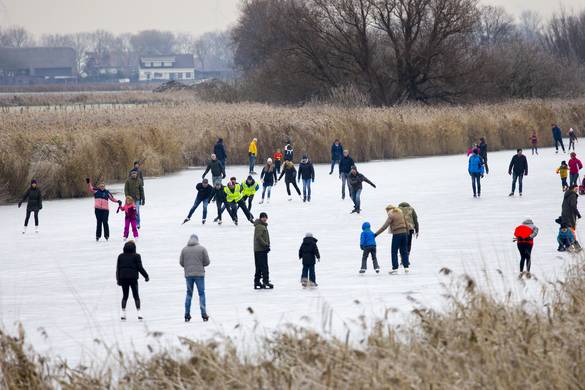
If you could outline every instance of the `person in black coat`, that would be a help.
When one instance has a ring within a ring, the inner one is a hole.
[[[202,202],[203,205],[203,209],[202,224],[205,224],[207,217],[207,208],[210,201],[214,193],[214,189],[209,183],[207,179],[202,179],[204,180],[196,185],[197,195],[193,205],[188,214],[187,218],[183,222],[183,224],[189,221],[193,214],[197,208]]]
[[[317,240],[311,233],[307,233],[303,241],[299,250],[299,259],[302,259],[302,266],[301,282],[304,287],[310,286],[315,287],[317,286],[316,280],[315,269],[316,260],[320,260],[320,254],[317,245]]]
[[[21,200],[18,204],[19,209],[21,207],[23,202],[27,201],[27,207],[25,220],[24,224],[24,228],[22,233],[25,234],[27,229],[31,213],[34,213],[35,230],[38,234],[39,219],[38,216],[39,212],[42,208],[42,194],[35,179],[33,179],[30,186],[24,194]]]
[[[298,182],[302,179],[303,187],[303,202],[311,202],[311,184],[315,179],[315,174],[314,167],[312,163],[309,159],[307,155],[303,155],[301,162],[299,166],[298,175]]]
[[[360,213],[361,209],[361,194],[363,187],[363,181],[369,184],[376,189],[376,185],[367,178],[362,174],[358,172],[356,167],[354,165],[351,169],[350,175],[348,177],[348,182],[350,190],[350,196],[354,204],[354,208],[351,213]]]
[[[341,159],[343,156],[343,147],[339,140],[340,139],[335,139],[335,140],[331,147],[331,166],[330,173],[328,174],[332,174],[334,169],[335,165],[340,163]]]
[[[487,162],[487,158],[488,146],[485,140],[485,138],[481,137],[480,142],[478,146],[479,150],[479,156],[482,158],[484,167],[485,167],[486,174],[489,174],[489,168]]]
[[[268,193],[268,204],[271,196],[271,190],[274,185],[278,181],[277,170],[271,158],[268,158],[266,164],[263,168],[261,172],[261,177],[263,188],[261,201],[258,203],[263,204],[265,197],[267,191]]]
[[[342,199],[345,199],[345,187],[347,182],[348,190],[352,191],[349,187],[348,177],[351,171],[351,167],[355,165],[354,161],[349,155],[349,151],[344,149],[343,155],[340,161],[339,166],[339,176],[342,181]]]
[[[292,201],[290,186],[292,184],[300,198],[301,193],[299,188],[296,183],[296,178],[297,172],[292,161],[285,161],[283,168],[278,180],[280,181],[284,175],[287,192],[289,197],[288,201]]]
[[[214,146],[213,152],[216,156],[218,160],[222,165],[225,170],[225,162],[227,158],[227,154],[225,148],[225,146],[222,138],[218,138],[218,140]]]
[[[565,224],[572,229],[576,229],[576,225],[577,219],[581,219],[581,215],[578,209],[578,186],[572,184],[564,194],[562,205],[561,222]]]
[[[516,185],[517,180],[519,184],[519,195],[522,196],[523,186],[523,177],[528,175],[528,165],[526,157],[522,153],[522,149],[517,149],[517,153],[512,159],[509,166],[509,174],[513,176],[512,187],[511,194],[510,192],[509,196],[514,196]]]
[[[138,319],[142,321],[142,317],[140,313],[141,304],[139,294],[138,285],[139,273],[143,276],[147,283],[149,280],[149,275],[143,267],[140,255],[136,253],[136,244],[132,241],[128,241],[123,248],[123,253],[119,255],[117,260],[116,275],[117,284],[122,287],[123,295],[121,304],[122,310],[121,320],[126,320],[126,306],[129,295],[129,291],[131,288],[137,311]]]

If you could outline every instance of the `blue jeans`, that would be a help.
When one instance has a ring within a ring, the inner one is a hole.
[[[136,223],[137,227],[140,227],[140,220],[141,222],[140,214],[141,200],[137,200],[135,201],[136,213]]]
[[[206,314],[205,281],[204,276],[193,276],[191,277],[186,277],[186,281],[187,289],[185,303],[185,315],[190,314],[191,304],[192,299],[193,295],[193,288],[195,283],[198,292],[200,311],[202,316]]]
[[[512,194],[515,192],[516,186],[516,181],[518,181],[519,189],[519,193],[522,194],[523,188],[523,174],[517,174],[514,172],[513,172],[512,191],[511,190]]]
[[[304,199],[307,199],[307,197],[310,201],[311,195],[311,179],[303,179],[303,195]]]
[[[190,219],[195,211],[199,205],[199,204],[203,203],[203,220],[207,219],[207,210],[209,199],[204,199],[196,198],[196,199],[188,215],[189,220]]]
[[[399,234],[393,234],[392,238],[391,249],[392,269],[395,270],[399,268],[398,257],[398,253],[399,251],[402,259],[402,264],[405,268],[409,268],[408,240],[409,241],[407,233],[401,233]]]
[[[472,185],[473,192],[474,196],[477,194],[481,194],[481,174],[479,173],[471,173]]]
[[[348,179],[349,173],[340,173],[340,175],[342,182],[342,198],[345,198],[345,188],[347,184],[347,186],[349,191],[349,183]]]
[[[249,172],[254,172],[255,163],[256,161],[256,157],[255,155],[251,155],[250,157],[249,155]]]
[[[315,265],[313,264],[311,265],[303,265],[301,277],[301,280],[306,279],[308,279],[315,284],[316,284]]]
[[[331,164],[331,168],[330,173],[332,173],[334,169],[335,165],[340,163],[340,159],[332,159]]]
[[[265,198],[266,192],[268,193],[268,198],[269,200],[271,196],[271,192],[272,186],[265,186],[264,184],[263,189],[262,196],[262,200],[266,199]]]
[[[360,209],[361,203],[360,197],[361,195],[362,189],[358,189],[357,191],[351,191],[350,194],[351,198],[354,203],[354,209],[357,210],[362,210]]]

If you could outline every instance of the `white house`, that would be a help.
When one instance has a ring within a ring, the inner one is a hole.
[[[171,55],[160,55],[144,56],[140,58],[139,81],[159,81],[178,80],[193,81],[195,78],[195,68],[193,54],[173,54]]]

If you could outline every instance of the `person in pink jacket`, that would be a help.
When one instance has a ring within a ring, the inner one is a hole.
[[[570,186],[577,185],[578,180],[579,176],[579,172],[583,167],[583,165],[581,161],[576,157],[576,153],[572,151],[570,155],[571,157],[568,163],[569,169],[570,178],[570,182],[569,184]]]
[[[117,202],[120,207],[123,203],[116,199],[105,187],[105,183],[100,182],[97,188],[93,187],[89,178],[85,178],[88,185],[89,192],[93,193],[95,201],[95,214],[97,223],[96,228],[96,241],[99,241],[102,235],[102,226],[103,228],[104,237],[106,241],[109,239],[110,234],[108,221],[109,217],[109,201],[113,202]]]
[[[123,236],[124,240],[127,240],[129,233],[129,229],[131,225],[134,239],[138,239],[137,220],[137,211],[136,206],[134,200],[131,196],[126,196],[126,201],[124,205],[119,205],[118,211],[125,211],[125,219],[124,234]]]

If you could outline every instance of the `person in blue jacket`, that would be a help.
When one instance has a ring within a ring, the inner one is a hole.
[[[361,267],[359,273],[364,274],[367,268],[367,260],[369,255],[371,254],[374,268],[377,274],[380,271],[377,259],[375,233],[371,230],[371,226],[369,222],[364,222],[362,225],[362,232],[360,238],[360,247],[363,251],[362,256],[362,260]]]
[[[333,173],[335,165],[340,163],[341,159],[343,156],[343,147],[339,140],[340,139],[335,139],[335,140],[331,147],[331,164],[330,175]]]
[[[479,155],[479,152],[477,148],[474,148],[472,154],[469,158],[468,171],[471,177],[472,181],[473,197],[481,197],[481,185],[480,181],[484,174],[484,164],[482,159]]]
[[[342,199],[345,199],[345,190],[346,184],[351,193],[351,190],[349,184],[348,178],[351,172],[352,166],[356,166],[354,161],[349,155],[349,151],[344,149],[342,157],[339,164],[339,176],[342,181]]]
[[[557,240],[559,246],[557,250],[561,252],[569,250],[573,246],[575,242],[575,236],[570,228],[564,223],[562,223],[558,233]]]
[[[214,146],[213,152],[216,156],[218,160],[222,165],[225,170],[225,162],[227,158],[227,154],[225,150],[225,146],[222,138],[219,138]]]
[[[562,137],[562,133],[560,127],[559,128],[557,124],[552,124],[552,134],[554,142],[555,143],[556,153],[558,153],[558,149],[559,143],[563,151],[565,154],[565,150]]]

